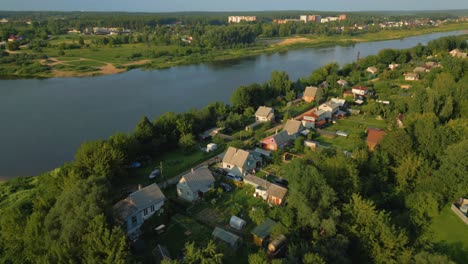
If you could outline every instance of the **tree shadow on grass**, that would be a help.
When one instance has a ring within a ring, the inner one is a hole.
[[[445,241],[443,241],[436,244],[435,243],[434,249],[438,252],[446,255],[450,257],[451,259],[457,263],[465,263],[468,258],[468,245],[465,245],[461,242],[449,243]]]

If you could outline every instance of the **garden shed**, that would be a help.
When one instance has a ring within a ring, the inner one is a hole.
[[[236,216],[232,216],[229,222],[229,225],[233,228],[238,230],[242,230],[245,226],[246,225],[246,221]]]
[[[216,227],[213,232],[212,235],[215,239],[219,239],[228,244],[232,247],[235,248],[237,248],[241,243],[240,237],[225,230],[218,227]]]

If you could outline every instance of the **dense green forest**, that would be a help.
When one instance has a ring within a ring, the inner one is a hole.
[[[391,125],[384,140],[376,151],[369,153],[364,142],[354,149],[352,158],[345,156],[340,150],[330,149],[313,152],[305,151],[305,158],[295,160],[285,166],[285,176],[289,181],[288,205],[264,210],[262,214],[281,223],[281,231],[289,237],[288,251],[285,258],[274,263],[440,263],[465,262],[451,255],[447,247],[434,244],[428,234],[431,221],[445,205],[461,196],[467,195],[468,101],[468,60],[447,55],[453,49],[467,50],[466,36],[444,38],[406,50],[387,49],[354,63],[341,66],[330,64],[297,81],[291,81],[285,72],[273,72],[270,82],[239,87],[232,95],[232,105],[213,103],[201,109],[178,114],[167,113],[153,120],[143,117],[131,134],[115,134],[108,139],[83,143],[76,153],[74,160],[53,171],[34,177],[14,179],[0,185],[0,263],[130,263],[141,261],[131,249],[123,231],[113,221],[112,206],[120,197],[118,187],[123,178],[132,173],[125,166],[144,154],[153,157],[180,147],[189,155],[195,146],[197,133],[217,125],[232,131],[242,128],[259,105],[275,106],[291,100],[308,85],[317,85],[326,80],[332,85],[325,92],[330,96],[342,94],[343,89],[335,84],[341,78],[357,85],[364,82],[382,98],[391,98],[392,103],[386,106],[372,102],[362,108],[366,114],[379,115],[387,119]],[[432,60],[441,62],[443,66],[426,74],[421,86],[414,86],[407,97],[391,84],[416,63],[426,61],[429,56]],[[200,244],[196,242],[185,244],[185,263],[222,263],[223,257],[215,243]],[[382,70],[381,83],[368,83],[364,80],[366,67],[373,65]],[[264,252],[249,252],[248,263],[266,263]],[[399,113],[404,113],[404,129],[398,129],[393,121]],[[396,71],[383,70],[392,62],[401,63],[400,69]],[[290,151],[304,151],[297,145]],[[244,144],[239,141],[232,144]]]

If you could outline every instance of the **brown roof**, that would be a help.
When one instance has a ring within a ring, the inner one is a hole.
[[[304,95],[302,96],[307,97],[313,97],[317,96],[318,91],[319,93],[320,88],[312,86],[309,86],[305,88]]]
[[[283,131],[287,131],[288,135],[291,135],[299,133],[302,129],[302,124],[300,121],[292,119],[291,119],[287,121],[283,129]]]
[[[257,110],[255,114],[255,116],[258,116],[268,118],[273,114],[274,114],[274,112],[273,108],[268,107],[264,106],[260,106]]]
[[[150,206],[150,205],[158,203],[165,200],[165,196],[164,195],[156,183],[154,183],[146,187],[130,194],[126,199],[120,201],[113,207],[116,214],[120,219],[125,220],[130,216],[139,211]]]
[[[386,132],[382,129],[372,128],[368,128],[367,131],[367,142],[369,142],[377,144],[383,139],[386,134]]]
[[[244,150],[235,148],[233,147],[229,147],[225,154],[223,158],[223,162],[242,168],[248,160],[250,153]]]
[[[284,199],[285,195],[286,195],[288,190],[287,189],[282,187],[275,184],[270,184],[267,190],[267,194],[280,199]]]

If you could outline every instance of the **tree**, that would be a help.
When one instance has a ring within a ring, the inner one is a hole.
[[[283,71],[277,72],[279,71],[273,71],[271,75],[270,81],[269,81],[271,89],[275,92],[275,95],[279,95],[283,94],[286,95],[291,89],[291,82],[287,73]]]
[[[182,135],[179,141],[179,146],[185,150],[185,151],[189,151],[193,150],[196,144],[196,142],[195,138],[193,134],[184,134],[186,135]]]
[[[19,49],[19,44],[15,41],[9,41],[6,46],[8,50],[13,51],[15,51]]]
[[[363,199],[358,195],[354,193],[349,204],[345,205],[345,209],[347,232],[356,238],[359,247],[367,253],[368,257],[377,263],[399,263],[402,257],[407,255],[407,250],[406,245],[408,241],[404,232],[398,230],[390,224],[389,216],[384,212],[376,210],[374,203]]]
[[[185,243],[185,250],[184,248],[185,256],[185,263],[192,264],[204,263],[221,264],[223,260],[223,254],[217,251],[216,245],[213,241],[209,241],[209,243],[203,248],[195,246],[195,241]]]
[[[259,252],[253,254],[249,254],[248,259],[248,263],[251,264],[268,264],[267,257],[264,250],[257,251]]]
[[[252,221],[257,224],[257,225],[262,223],[265,219],[266,215],[265,212],[266,211],[261,208],[256,208],[249,211],[249,216]]]
[[[302,263],[305,264],[324,264],[326,263],[321,256],[314,253],[308,253],[304,255]]]

